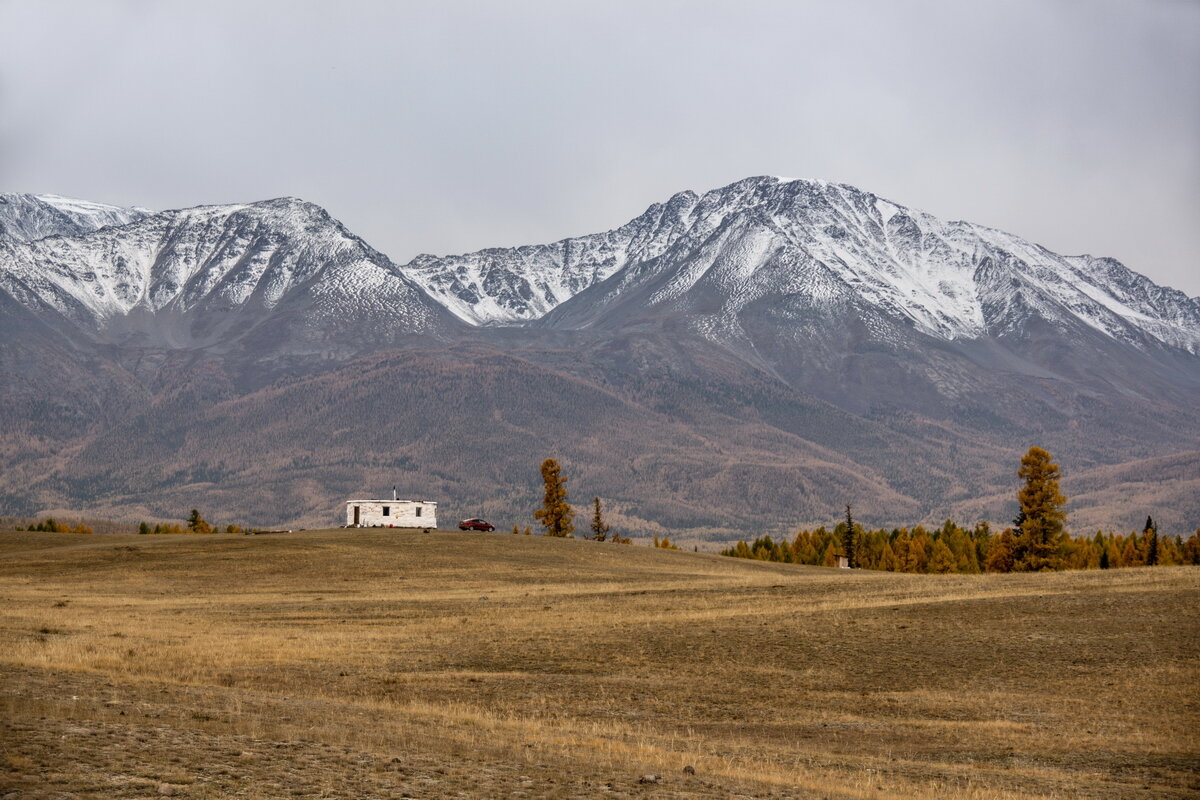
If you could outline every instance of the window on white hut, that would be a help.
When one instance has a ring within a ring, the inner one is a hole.
[[[382,515],[386,517],[387,516],[389,516],[390,512],[390,507],[388,506],[383,506],[382,511]]]
[[[415,516],[418,517],[422,516],[422,511],[423,507],[421,506],[416,506],[415,511]]]

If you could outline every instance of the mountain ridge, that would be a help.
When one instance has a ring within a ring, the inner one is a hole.
[[[738,244],[748,252],[792,246],[794,266],[810,263],[822,267],[845,288],[874,292],[868,300],[914,322],[922,331],[943,338],[973,338],[997,332],[1005,324],[1003,294],[996,285],[980,284],[979,278],[1019,280],[1043,310],[1054,303],[1108,335],[1133,341],[1139,333],[1197,354],[1200,350],[1200,304],[1177,290],[1158,286],[1113,259],[1060,255],[998,229],[962,222],[946,222],[844,184],[795,180],[780,184],[776,178],[749,178],[706,193],[682,192],[610,232],[560,240],[550,245],[480,251],[462,256],[420,257],[419,271],[411,263],[401,268],[440,285],[435,297],[444,298],[456,285],[458,294],[444,302],[464,320],[478,324],[531,323],[587,325],[588,321],[555,310],[596,286],[614,280],[621,295],[655,262],[672,255],[669,251],[690,244],[689,252],[673,256],[688,265],[648,300],[657,305],[676,298],[702,277],[698,263],[738,217],[754,217]],[[545,258],[558,254],[563,270],[593,278],[566,297],[548,298],[524,287],[547,286]],[[489,269],[525,279],[523,288],[513,289],[514,280],[499,286],[500,299],[519,310],[489,317],[497,298],[487,293],[488,281],[467,267],[482,264],[486,255]],[[809,283],[786,285],[780,288],[839,294],[816,274]],[[746,267],[744,261],[720,277],[727,283],[737,283]],[[1101,267],[1107,272],[1104,283],[1119,286],[1119,296],[1107,291],[1096,281]],[[744,279],[736,289],[753,294],[758,288]],[[590,262],[598,236],[607,244]],[[519,301],[532,293],[534,298],[522,309]],[[882,241],[883,247],[867,247],[869,239]],[[460,307],[479,297],[469,313]],[[1055,270],[1069,273],[1069,280],[1051,274]],[[442,262],[442,273],[435,273],[433,264]],[[663,230],[664,218],[675,227]],[[795,223],[782,211],[792,211]]]
[[[149,210],[141,208],[128,208],[58,196],[59,195],[0,194],[0,238],[30,241],[57,235],[78,235],[109,226],[120,226],[151,214]]]
[[[126,224],[99,228],[74,236],[56,235],[26,242],[0,241],[0,287],[29,306],[52,309],[101,340],[113,344],[144,344],[173,348],[215,345],[227,328],[214,320],[235,317],[229,324],[247,326],[251,314],[269,314],[293,301],[303,301],[319,319],[354,314],[386,319],[389,326],[418,334],[444,324],[448,315],[397,270],[390,260],[355,236],[319,206],[293,197],[244,204],[206,205],[142,215]]]
[[[1001,230],[962,221],[946,222],[843,183],[753,177],[701,194],[686,189],[617,228],[542,245],[487,249],[459,256],[420,255],[404,265],[395,265],[314,204],[295,198],[276,198],[252,203],[199,206],[156,213],[57,198],[61,207],[92,208],[109,215],[104,227],[85,219],[72,224],[92,228],[73,235],[88,235],[104,228],[122,228],[152,217],[194,218],[276,208],[307,209],[390,267],[384,281],[405,278],[470,326],[587,323],[556,308],[612,278],[623,289],[642,278],[649,264],[670,255],[690,268],[674,277],[648,299],[655,306],[675,299],[701,277],[697,264],[732,217],[754,217],[738,244],[745,249],[795,247],[794,263],[824,268],[828,275],[811,275],[808,285],[784,282],[778,289],[839,294],[828,282],[862,293],[867,300],[941,338],[977,338],[1021,323],[1010,315],[1012,299],[1023,291],[1037,311],[1067,312],[1107,335],[1133,342],[1139,333],[1191,353],[1200,353],[1200,299],[1157,284],[1110,257],[1063,256]],[[753,276],[756,271],[741,263],[718,278],[727,283]],[[12,223],[0,229],[0,238],[35,244]],[[32,195],[2,195],[0,210],[14,206],[13,198],[39,198]],[[749,294],[763,290],[744,280],[736,289]],[[220,286],[234,303],[238,301],[236,286]],[[39,253],[41,263],[54,262],[51,254]],[[798,233],[822,232],[799,242]],[[866,248],[864,237],[878,241],[874,248]],[[689,244],[685,255],[668,253]],[[790,221],[783,209],[802,219]],[[76,300],[92,293],[75,291]],[[117,306],[126,314],[133,305]]]
[[[135,214],[121,224],[100,225],[103,214],[79,213],[80,230],[26,236],[53,226],[39,222],[0,240],[0,446],[12,466],[0,480],[0,506],[24,513],[83,504],[150,514],[206,501],[262,521],[326,525],[342,493],[397,484],[442,497],[450,514],[509,516],[536,503],[536,463],[553,453],[633,531],[731,536],[829,520],[847,499],[875,524],[937,520],[957,509],[1010,519],[1007,484],[1023,446],[1040,443],[1086,474],[1118,476],[1120,488],[1088,484],[1080,519],[1145,513],[1112,500],[1175,498],[1179,514],[1152,512],[1166,524],[1183,524],[1195,511],[1182,478],[1161,491],[1132,479],[1121,463],[1177,464],[1156,456],[1199,450],[1200,304],[1109,259],[1059,255],[1011,234],[962,222],[945,222],[839,183],[750,178],[704,193],[681,191],[613,230],[552,243],[393,263],[318,206],[293,198]]]

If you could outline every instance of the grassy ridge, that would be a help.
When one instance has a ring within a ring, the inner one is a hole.
[[[85,796],[144,797],[160,782],[177,783],[188,796],[396,795],[640,796],[642,772],[663,774],[657,796],[934,797],[1184,797],[1197,788],[1200,718],[1193,692],[1200,674],[1200,569],[1186,567],[1029,575],[929,576],[841,571],[543,537],[366,530],[241,536],[75,537],[30,533],[0,533],[0,667],[8,677],[0,686],[0,787],[51,787]]]

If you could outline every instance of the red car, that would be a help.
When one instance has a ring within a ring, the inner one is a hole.
[[[461,521],[458,525],[460,530],[469,530],[490,532],[495,530],[494,526],[489,523],[485,520],[478,518],[474,518]]]

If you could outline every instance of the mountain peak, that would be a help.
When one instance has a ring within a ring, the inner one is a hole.
[[[680,191],[617,229],[542,245],[486,250],[459,256],[420,257],[400,268],[460,318],[475,325],[519,325],[541,320],[540,325],[576,328],[598,325],[616,313],[679,314],[718,337],[721,329],[735,336],[742,316],[753,304],[803,297],[805,303],[844,305],[849,299],[886,319],[943,340],[970,339],[1019,330],[1030,313],[1064,326],[1081,324],[1130,343],[1145,338],[1200,353],[1200,307],[1181,293],[1157,286],[1111,259],[1060,256],[1012,234],[968,222],[948,222],[843,183],[755,175],[703,193]],[[1012,288],[1022,286],[1020,303]]]
[[[0,238],[0,407],[18,426],[7,440],[18,464],[0,493],[32,507],[71,507],[56,497],[148,503],[200,496],[278,512],[279,498],[309,497],[306,513],[397,471],[480,513],[512,513],[529,504],[516,495],[548,441],[591,470],[585,479],[630,518],[708,530],[818,519],[845,492],[876,500],[875,513],[940,514],[973,492],[982,498],[1004,484],[1023,440],[1072,446],[1072,464],[1197,449],[1196,401],[1200,372],[1200,303],[1139,276],[1114,259],[1058,255],[1011,234],[964,222],[948,222],[843,184],[758,176],[704,192],[679,191],[614,230],[553,242],[393,265],[317,206],[295,197],[163,211],[99,228],[89,206],[28,196],[5,197],[9,216],[83,223],[75,233]],[[770,512],[738,500],[754,493],[781,499]],[[1191,502],[1183,479],[1172,502]]]
[[[214,291],[234,306],[253,298],[270,309],[284,293],[317,277],[351,286],[416,285],[459,319],[475,326],[595,327],[638,317],[660,321],[672,318],[723,343],[739,340],[754,317],[775,309],[786,320],[800,307],[826,314],[855,314],[881,333],[898,325],[947,342],[1019,334],[1036,319],[1063,329],[1082,326],[1128,343],[1154,342],[1200,354],[1200,302],[1136,274],[1114,259],[1059,255],[1012,234],[968,222],[945,221],[843,183],[754,175],[705,192],[680,191],[613,230],[538,245],[487,249],[459,256],[419,256],[399,268],[346,229],[320,206],[291,195],[242,204],[200,206],[156,213],[46,195],[0,195],[0,240],[38,246],[4,267],[25,293],[103,318],[126,314],[133,308],[188,307]]]
[[[136,215],[126,223],[39,238],[12,236],[0,241],[0,288],[38,312],[52,310],[94,335],[120,342],[135,341],[151,346],[192,347],[215,343],[235,324],[243,330],[254,327],[287,302],[308,308],[312,320],[377,318],[391,333],[436,329],[450,318],[385,257],[353,235],[321,207],[293,196],[242,204],[210,205]],[[41,214],[46,208],[88,208],[84,205],[20,199],[9,204],[19,213]]]
[[[124,225],[153,213],[144,208],[128,208],[48,194],[0,194],[0,240],[33,241],[51,236],[87,234],[105,227]]]

